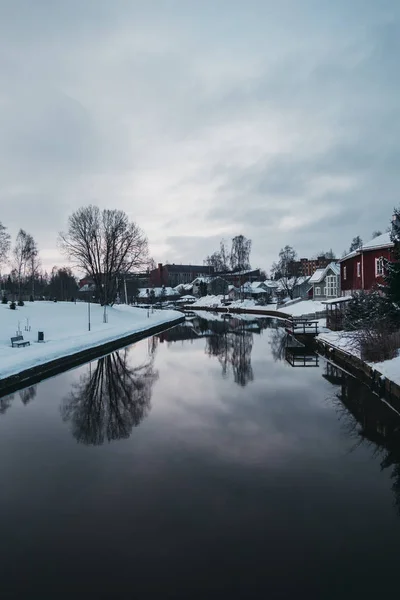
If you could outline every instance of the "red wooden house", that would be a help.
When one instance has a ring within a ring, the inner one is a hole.
[[[356,250],[350,253],[340,260],[341,295],[346,296],[351,295],[353,291],[362,290],[369,291],[373,289],[383,282],[384,270],[384,265],[386,260],[391,260],[394,245],[390,238],[390,233],[384,233],[368,242]]]

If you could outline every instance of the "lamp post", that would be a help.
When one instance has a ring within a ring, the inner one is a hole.
[[[90,316],[90,293],[89,291],[88,298],[88,331],[92,330],[91,329]]]

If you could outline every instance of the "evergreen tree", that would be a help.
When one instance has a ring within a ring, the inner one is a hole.
[[[392,251],[392,259],[386,263],[385,290],[388,299],[400,312],[400,209],[394,209],[391,232],[391,240],[394,244],[394,247]]]

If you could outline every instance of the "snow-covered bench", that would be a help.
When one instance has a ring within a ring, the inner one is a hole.
[[[25,341],[22,335],[18,335],[20,336],[11,337],[11,341],[12,347],[16,346],[17,347],[21,347],[30,345],[30,341]]]

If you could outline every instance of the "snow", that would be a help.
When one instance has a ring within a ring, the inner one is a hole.
[[[358,255],[361,251],[370,250],[388,247],[393,247],[394,245],[390,238],[390,231],[380,235],[367,242],[357,249],[349,253],[340,260],[341,263],[351,257]]]
[[[331,331],[318,334],[318,339],[331,345],[347,353],[360,358],[360,354],[355,344],[352,340],[352,336],[357,334],[350,332],[333,332]],[[400,385],[400,354],[394,358],[378,363],[367,362],[367,364],[388,379],[399,385]]]
[[[304,300],[289,306],[282,306],[279,310],[293,316],[298,316],[309,315],[314,314],[320,312],[325,312],[326,308],[324,304],[320,301],[308,300]]]
[[[385,377],[390,380],[399,385],[400,385],[400,354],[398,356],[390,360],[384,361],[380,363],[374,363],[372,366]]]
[[[88,331],[88,304],[83,302],[39,302],[29,303],[12,311],[7,305],[0,304],[0,378],[8,377],[29,368],[94,347],[116,340],[121,337],[144,331],[149,328],[169,322],[180,317],[181,313],[173,311],[162,310],[151,312],[143,309],[122,305],[107,308],[108,322],[103,324],[103,308],[97,304],[90,304],[91,324],[91,332]],[[19,328],[25,340],[29,340],[32,345],[19,348],[12,348],[10,338],[15,336]],[[44,331],[44,343],[37,343],[38,331]],[[31,331],[25,331],[26,324],[31,327]]]
[[[368,242],[364,244],[360,247],[364,250],[366,249],[371,250],[369,249],[379,248],[383,246],[393,246],[393,243],[390,238],[390,232],[386,232],[374,238]]]

